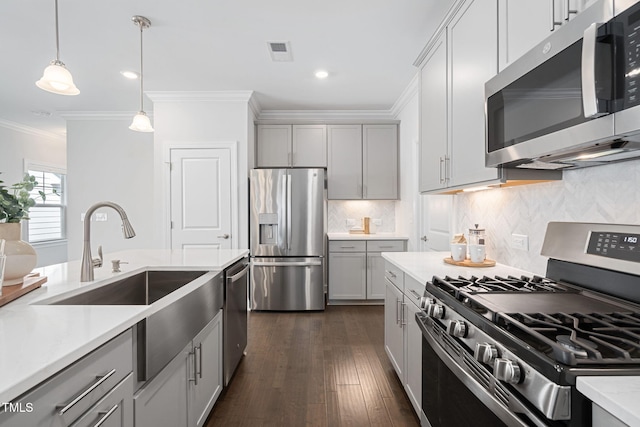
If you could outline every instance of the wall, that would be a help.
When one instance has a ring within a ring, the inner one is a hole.
[[[372,219],[382,219],[382,224],[378,226],[372,225],[374,232],[396,232],[395,201],[378,201],[356,200],[343,201],[335,200],[330,200],[328,203],[328,232],[348,232],[351,227],[346,224],[346,219],[354,219],[358,228],[362,224],[361,219],[366,216]]]
[[[123,114],[123,117],[87,118],[67,117],[68,218],[67,223],[69,247],[68,252],[69,260],[80,259],[82,254],[83,226],[81,215],[92,205],[100,201],[113,201],[124,208],[137,236],[126,241],[122,236],[120,216],[109,207],[98,210],[107,214],[108,221],[102,222],[92,222],[91,239],[93,257],[97,254],[97,246],[102,244],[104,252],[111,252],[125,249],[158,247],[159,243],[152,226],[155,213],[152,208],[154,195],[153,164],[153,133],[143,133],[131,131],[128,127],[132,118]]]
[[[640,159],[608,165],[569,171],[565,171],[562,181],[455,195],[454,202],[456,232],[465,232],[476,223],[487,229],[488,246],[487,251],[489,257],[503,263],[542,275],[545,273],[547,258],[540,255],[547,222],[553,221],[596,222],[605,223],[640,224]],[[516,250],[510,247],[511,233],[529,235],[529,251]]]
[[[8,186],[21,180],[24,173],[24,160],[37,161],[65,168],[67,163],[66,156],[66,142],[64,137],[33,129],[5,121],[0,121],[0,173],[0,179]],[[66,261],[67,241],[53,243],[34,245],[38,256],[38,266],[47,265]]]
[[[156,185],[155,190],[154,210],[156,214],[154,220],[154,228],[164,247],[169,247],[168,216],[166,209],[169,193],[161,184],[166,177],[165,158],[169,146],[201,144],[216,142],[236,142],[238,150],[237,183],[239,235],[231,243],[238,248],[248,248],[248,188],[247,183],[248,169],[253,163],[253,152],[248,149],[248,140],[253,147],[253,118],[255,114],[251,108],[251,100],[252,92],[248,91],[239,92],[196,92],[192,93],[168,92],[152,92],[148,95],[154,101],[155,133],[155,146],[153,156],[156,165],[155,178]]]

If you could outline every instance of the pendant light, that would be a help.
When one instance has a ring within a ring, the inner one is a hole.
[[[140,110],[134,117],[129,129],[140,132],[154,132],[154,131],[149,118],[144,111],[143,106],[143,44],[142,42],[143,38],[142,34],[144,29],[151,26],[150,20],[145,17],[136,15],[132,17],[132,21],[140,28]]]
[[[67,69],[62,61],[60,61],[58,18],[58,0],[55,0],[55,19],[56,41],[56,59],[51,61],[50,65],[45,68],[42,78],[36,82],[36,85],[43,90],[54,93],[64,95],[76,95],[80,93],[79,89],[74,85],[72,75]]]

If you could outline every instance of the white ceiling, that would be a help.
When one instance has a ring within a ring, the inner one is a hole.
[[[451,2],[439,0],[128,0],[59,0],[60,58],[71,72],[81,93],[77,96],[56,95],[38,89],[34,84],[50,61],[55,58],[54,0],[0,0],[0,57],[2,61],[0,85],[0,124],[10,122],[61,134],[65,128],[60,112],[136,112],[139,108],[139,81],[122,78],[120,70],[139,70],[139,29],[131,21],[132,15],[144,15],[152,21],[152,27],[144,31],[144,91],[200,91],[253,90],[263,110],[385,110],[390,108],[416,73],[413,63]],[[290,41],[294,62],[272,62],[267,47],[267,41]],[[321,68],[330,72],[329,78],[321,81],[314,77],[314,71]],[[145,111],[152,111],[151,101],[145,97]],[[50,118],[37,115],[34,111],[51,112]]]

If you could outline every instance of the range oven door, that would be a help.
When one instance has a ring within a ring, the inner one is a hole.
[[[491,427],[514,426],[520,427],[541,426],[549,426],[548,421],[540,418],[519,401],[509,397],[509,392],[498,384],[491,385],[492,374],[469,354],[451,337],[441,330],[423,313],[419,313],[416,317],[423,336],[422,341],[422,410],[428,426],[435,427]],[[439,344],[443,339],[446,344]],[[483,386],[479,381],[486,382]]]

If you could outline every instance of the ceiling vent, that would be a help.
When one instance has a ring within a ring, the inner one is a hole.
[[[269,51],[272,61],[281,62],[289,62],[293,60],[291,52],[290,43],[287,41],[269,41],[267,43]]]

